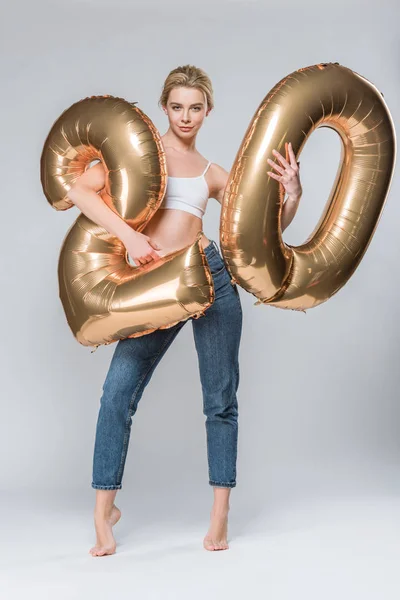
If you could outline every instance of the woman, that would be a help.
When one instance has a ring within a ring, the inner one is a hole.
[[[131,258],[139,265],[159,260],[160,256],[192,244],[202,228],[202,219],[209,197],[221,202],[229,173],[217,164],[208,162],[196,149],[196,138],[205,118],[213,108],[213,93],[211,81],[203,70],[189,64],[172,70],[165,81],[159,103],[169,120],[169,127],[162,139],[167,161],[168,185],[163,203],[141,234],[136,232],[105,204],[96,193],[105,186],[105,173],[102,164],[97,164],[80,176],[67,195],[83,213],[123,242]],[[239,380],[238,356],[242,325],[242,310],[238,290],[231,280],[217,245],[203,233],[201,239],[214,282],[215,292],[214,302],[200,319],[191,319],[199,364],[206,424],[209,483],[213,487],[214,497],[209,530],[203,541],[206,550],[227,550],[227,525],[230,491],[236,484],[236,466],[238,423],[237,391]],[[186,321],[169,328],[156,331],[144,336],[120,340],[117,344],[103,388],[95,440],[92,487],[97,490],[94,517],[97,537],[96,544],[89,552],[95,557],[114,553],[116,548],[112,528],[122,515],[114,503],[116,492],[120,489],[130,435],[131,421],[143,392],[156,366]],[[274,152],[281,165],[269,159],[269,163],[277,172],[268,171],[269,175],[282,183],[289,196],[282,209],[282,229],[286,228],[294,217],[301,194],[297,162],[289,144],[289,163],[278,152]]]

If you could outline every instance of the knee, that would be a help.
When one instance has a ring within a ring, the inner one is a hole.
[[[237,420],[238,416],[238,405],[236,393],[234,386],[231,386],[219,392],[214,391],[212,394],[205,395],[204,399],[203,412],[208,418],[226,420]]]
[[[131,369],[125,376],[121,370],[117,372],[110,370],[104,382],[102,389],[102,394],[100,402],[102,411],[113,412],[117,412],[122,410],[125,414],[131,403],[136,390],[139,386],[139,379]]]

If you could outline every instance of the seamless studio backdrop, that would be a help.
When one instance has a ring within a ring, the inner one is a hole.
[[[0,441],[2,502],[19,509],[5,562],[15,576],[18,545],[25,541],[28,505],[37,502],[37,515],[53,514],[41,533],[42,539],[59,529],[58,509],[65,509],[63,526],[73,527],[79,515],[79,527],[68,543],[68,554],[84,556],[94,540],[91,519],[95,492],[90,487],[94,437],[102,386],[115,345],[103,346],[93,353],[76,342],[68,327],[58,295],[57,266],[61,243],[79,211],[55,212],[47,202],[41,188],[39,166],[41,150],[48,130],[64,109],[85,96],[109,94],[137,102],[163,135],[168,122],[157,104],[163,81],[171,69],[186,62],[202,67],[212,78],[216,104],[198,136],[197,147],[206,158],[230,169],[250,119],[263,97],[283,76],[299,68],[320,62],[339,62],[366,77],[383,93],[397,127],[399,112],[399,63],[398,8],[395,1],[383,0],[375,11],[358,2],[337,1],[333,7],[314,2],[154,2],[104,1],[16,1],[1,8],[2,80],[2,191],[1,430]],[[367,503],[395,506],[400,494],[399,322],[398,311],[400,293],[399,180],[396,170],[383,215],[362,262],[346,286],[328,302],[304,314],[253,304],[257,299],[240,289],[244,318],[240,357],[238,477],[232,495],[231,532],[238,545],[250,536],[269,537],[272,531],[313,527],[321,511],[326,524],[332,502],[352,506],[358,516]],[[197,525],[204,534],[212,495],[208,485],[205,432],[200,381],[191,323],[187,323],[157,368],[141,400],[133,424],[122,489],[117,496],[125,521],[119,525],[126,552],[137,547],[141,535],[147,539],[172,523],[169,533]],[[313,132],[299,160],[303,194],[295,220],[284,233],[286,243],[301,244],[315,226],[333,183],[340,155],[340,138],[329,129]],[[219,243],[220,205],[211,198],[203,224],[206,234]],[[51,542],[36,556],[52,556]]]

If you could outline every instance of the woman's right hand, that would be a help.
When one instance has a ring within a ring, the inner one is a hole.
[[[162,257],[155,251],[161,249],[150,237],[134,230],[130,228],[130,232],[126,235],[122,241],[129,255],[137,265],[142,264],[146,264],[154,260],[156,262]]]

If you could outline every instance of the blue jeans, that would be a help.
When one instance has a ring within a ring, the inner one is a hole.
[[[209,485],[221,487],[235,488],[238,433],[238,406],[236,394],[239,382],[239,364],[238,357],[242,326],[242,307],[236,284],[232,283],[216,242],[212,240],[210,244],[204,249],[214,282],[215,298],[213,303],[199,319],[191,318],[168,329],[161,329],[137,338],[128,338],[118,341],[111,362],[103,387],[97,424],[94,450],[92,488],[110,490],[121,489],[133,415],[136,413],[139,400],[157,365],[178,333],[188,321],[192,321],[193,331],[199,366],[206,431]]]

